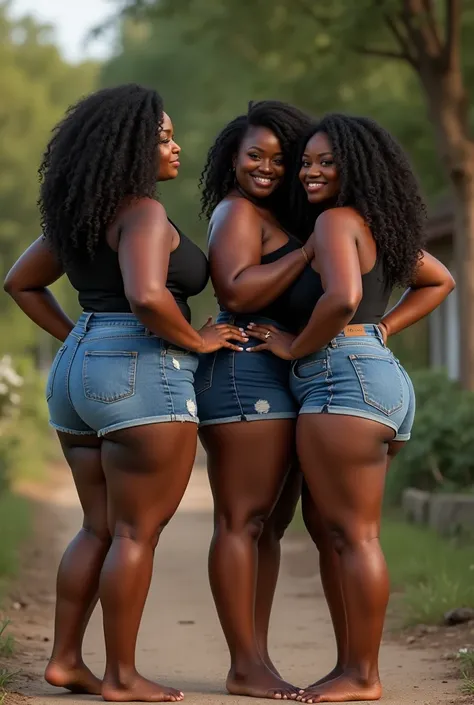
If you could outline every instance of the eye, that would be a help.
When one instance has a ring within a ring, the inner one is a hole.
[[[279,165],[283,165],[284,163],[284,162],[283,158],[276,158],[274,161],[275,164]]]
[[[308,168],[310,167],[310,163],[307,159],[303,159],[302,162],[302,167],[304,168]]]
[[[332,160],[322,160],[321,163],[322,166],[330,166],[334,165],[334,161]]]
[[[259,159],[259,154],[254,152],[250,152],[252,153],[248,153],[248,155],[251,159],[255,159],[255,160]]]
[[[171,142],[171,139],[169,138],[163,138],[159,140],[159,144],[167,144]]]

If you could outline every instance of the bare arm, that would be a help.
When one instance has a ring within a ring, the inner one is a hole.
[[[300,358],[324,347],[349,323],[358,307],[362,296],[362,280],[356,240],[357,224],[350,209],[339,208],[325,211],[317,220],[314,233],[315,245],[318,255],[318,267],[324,290],[323,296],[318,300],[308,324],[292,343],[290,350],[293,358]]]
[[[243,341],[243,336],[235,327],[227,325],[209,326],[198,332],[190,325],[181,312],[174,298],[166,286],[172,237],[172,231],[163,206],[152,199],[141,199],[136,205],[125,212],[119,225],[120,237],[118,247],[118,256],[124,284],[124,290],[132,310],[140,321],[149,329],[158,336],[181,347],[194,351],[211,352],[222,347],[241,350],[227,341],[231,338]]]
[[[41,236],[23,253],[8,273],[4,282],[4,289],[31,320],[51,335],[61,341],[65,340],[74,325],[59,305],[57,301],[47,287],[59,279],[64,273],[62,265],[48,247]]]
[[[421,319],[438,307],[455,287],[455,282],[452,276],[445,266],[435,258],[426,252],[423,252],[423,257],[416,272],[412,285],[408,288],[395,306],[383,317],[381,322],[385,328],[388,336],[398,333]]]
[[[254,312],[263,308],[272,302],[288,288],[304,269],[307,263],[304,253],[299,249],[286,255],[273,263],[260,264],[262,253],[261,221],[252,204],[241,198],[224,202],[217,209],[211,221],[210,231],[209,254],[212,281],[219,301],[228,309],[237,313]]]

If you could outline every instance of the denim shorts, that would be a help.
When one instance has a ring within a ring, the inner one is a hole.
[[[227,349],[222,349],[214,353],[201,355],[195,382],[199,418],[201,426],[246,421],[296,418],[298,409],[289,387],[290,362],[282,360],[266,351],[256,353],[238,352]],[[218,324],[227,322],[245,329],[249,322],[277,325],[274,321],[262,317],[249,315],[232,315],[223,311],[217,318]],[[243,347],[251,347],[262,342],[251,338]]]
[[[407,441],[410,437],[415,411],[415,394],[411,380],[399,362],[385,345],[377,325],[368,324],[359,326],[349,326],[323,349],[296,361],[292,365],[290,387],[300,406],[300,414],[317,413],[328,413],[355,416],[379,422],[393,429],[396,441]]]
[[[133,314],[83,313],[54,359],[48,378],[46,392],[51,424],[56,430],[77,435],[103,435],[113,431],[142,425],[174,421],[198,423],[194,386],[194,374],[198,365],[198,355],[172,345],[157,337],[145,328]]]

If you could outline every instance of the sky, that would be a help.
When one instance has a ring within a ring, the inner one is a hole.
[[[15,19],[25,14],[31,14],[40,21],[54,25],[57,43],[66,59],[72,62],[76,62],[89,58],[106,59],[111,51],[111,37],[106,35],[83,46],[84,39],[90,30],[104,21],[113,13],[117,5],[109,0],[13,0],[10,13]]]

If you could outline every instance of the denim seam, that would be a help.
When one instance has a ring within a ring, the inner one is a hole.
[[[235,355],[237,354],[232,350],[230,359],[231,375],[231,382],[232,386],[240,411],[241,417],[245,417],[243,409],[238,392],[236,383],[235,374]]]
[[[166,350],[162,350],[161,355],[161,368],[164,385],[168,396],[168,402],[171,409],[171,420],[176,420],[175,410],[174,405],[173,398],[171,392],[167,375],[166,366]]]
[[[58,349],[55,359],[51,368],[47,385],[46,394],[46,401],[48,401],[53,395],[54,382],[56,377],[57,370],[60,362],[64,354],[68,347],[64,344]]]
[[[221,424],[236,423],[240,422],[244,423],[254,421],[281,419],[293,419],[297,417],[297,412],[273,412],[275,413],[263,414],[250,414],[237,416],[225,417],[200,421],[200,426],[215,425]]]
[[[314,414],[328,413],[338,415],[343,415],[354,416],[378,422],[391,428],[396,433],[398,429],[397,425],[392,422],[386,417],[380,415],[368,413],[364,410],[360,410],[348,407],[328,407],[326,410],[326,405],[322,406],[316,407],[309,406],[301,409],[299,415],[315,413]]]
[[[67,428],[54,423],[53,421],[49,420],[49,425],[57,431],[65,433],[68,433],[72,435],[97,436],[97,433],[91,429],[91,431],[80,431]]]
[[[166,415],[147,417],[127,421],[119,422],[99,430],[97,434],[100,438],[111,432],[144,425],[171,422],[188,422],[198,424],[199,422],[198,418],[190,415],[180,414],[179,415],[173,414]]]
[[[209,377],[209,383],[206,383],[204,387],[199,389],[199,391],[195,388],[196,397],[205,392],[209,390],[212,386],[215,367],[216,362],[218,353],[218,351],[212,353],[208,353],[213,356],[210,368]]]

